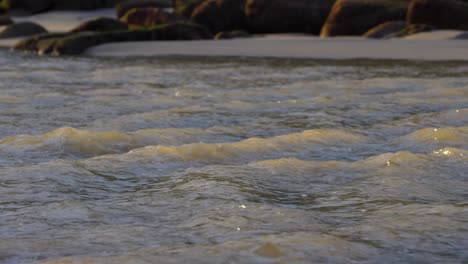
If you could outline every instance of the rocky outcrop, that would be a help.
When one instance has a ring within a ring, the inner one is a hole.
[[[90,10],[94,9],[103,8],[113,7],[122,0],[81,0],[77,1],[73,0],[9,0],[12,9],[17,9],[22,10],[27,13],[37,13],[49,11],[54,10]]]
[[[353,35],[358,36],[363,34],[373,27],[385,22],[399,20],[405,20],[409,1],[405,0],[336,0],[336,1],[321,31],[321,37],[325,37]]]
[[[37,34],[46,33],[47,31],[45,28],[40,25],[30,22],[21,22],[23,23],[12,24],[10,25],[1,32],[0,33],[0,39],[11,38],[30,36]]]
[[[80,32],[90,31],[95,32],[118,31],[128,30],[128,25],[118,20],[110,18],[98,18],[83,23],[77,27],[70,31],[75,33]]]
[[[247,0],[245,11],[250,27],[251,31],[257,33],[271,33],[298,32],[316,34],[318,35],[333,5],[334,0]]]
[[[177,23],[175,24],[165,25],[147,29],[130,30],[124,31],[102,32],[87,32],[58,34],[40,35],[25,40],[15,45],[14,49],[18,50],[33,51],[40,54],[63,55],[77,55],[89,48],[97,45],[114,42],[137,41],[164,40],[188,40],[209,39],[213,38],[206,28],[199,25],[187,23]]]
[[[159,8],[149,7],[144,8],[135,8],[130,10],[122,17],[120,19],[122,22],[127,24],[130,28],[145,27],[150,27],[163,24],[167,24],[174,23],[181,20],[178,16],[172,13],[169,13]]]
[[[168,8],[172,7],[171,1],[169,0],[125,0],[127,1],[123,1],[115,6],[117,17],[120,18],[124,16],[129,10],[136,8],[145,8],[149,7],[158,8]]]
[[[228,31],[242,29],[246,29],[246,21],[244,12],[245,0],[206,0],[194,9],[191,16],[191,20],[197,23],[205,26],[215,33],[222,31]]]
[[[468,3],[458,0],[412,0],[409,8],[407,18],[408,24],[429,24],[441,29],[449,29],[468,30]]]
[[[363,35],[364,37],[371,38],[381,39],[385,38],[389,38],[397,36],[401,31],[407,28],[407,24],[406,21],[390,21],[381,24],[372,28]]]

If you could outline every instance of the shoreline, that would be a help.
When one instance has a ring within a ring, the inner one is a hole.
[[[144,57],[177,56],[236,57],[267,58],[316,59],[331,59],[336,60],[359,59],[392,60],[450,61],[468,61],[468,32],[449,30],[441,30],[416,34],[405,38],[385,39],[371,39],[360,37],[347,37],[321,38],[317,36],[298,34],[276,34],[258,35],[251,38],[223,40],[169,41],[149,41],[109,43],[93,47],[85,51],[83,55],[97,57]],[[63,32],[71,29],[90,19],[100,17],[108,17],[115,18],[115,9],[101,9],[92,11],[56,11],[25,17],[13,17],[14,22],[31,21],[46,27],[49,32]],[[23,38],[0,39],[0,48],[10,48]]]

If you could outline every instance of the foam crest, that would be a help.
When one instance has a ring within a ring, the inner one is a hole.
[[[44,134],[35,136],[31,135],[22,135],[4,139],[0,141],[0,152],[7,153],[14,156],[22,156],[32,158],[44,158],[44,152],[49,156],[69,157],[67,156],[86,157],[91,157],[106,154],[115,154],[129,151],[129,150],[146,146],[158,144],[177,145],[208,140],[215,135],[224,131],[222,128],[200,129],[187,128],[183,129],[148,129],[127,133],[123,133],[115,131],[93,131],[76,129],[71,127],[64,127]],[[223,140],[228,138],[219,137]]]
[[[309,130],[300,133],[296,133],[267,138],[250,138],[239,142],[210,144],[203,143],[189,144],[175,147],[171,146],[155,146],[134,150],[125,155],[148,158],[153,157],[166,156],[176,160],[206,162],[236,162],[241,160],[262,159],[274,157],[301,155],[302,152],[318,145],[334,145],[359,143],[364,141],[366,137],[338,130]]]

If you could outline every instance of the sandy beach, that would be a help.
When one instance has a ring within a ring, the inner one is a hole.
[[[316,37],[305,37],[291,36],[285,37],[281,35],[277,37],[271,36],[264,38],[260,37],[245,39],[210,41],[185,41],[133,42],[105,44],[91,48],[85,54],[93,56],[111,56],[115,57],[138,56],[165,56],[169,55],[192,56],[230,56],[253,57],[294,58],[321,59],[353,59],[357,58],[370,59],[426,60],[434,61],[445,60],[468,60],[467,44],[465,41],[440,39],[434,40],[414,39],[373,40],[361,38],[337,38],[323,39]]]

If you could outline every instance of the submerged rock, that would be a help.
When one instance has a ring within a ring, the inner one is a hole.
[[[138,8],[130,9],[124,16],[119,19],[130,27],[150,27],[158,25],[165,24],[174,23],[181,20],[178,16],[172,13],[167,12],[159,8],[149,7],[144,8]]]
[[[83,23],[77,27],[70,31],[73,32],[78,32],[91,31],[95,32],[116,31],[128,30],[128,25],[118,20],[110,18],[106,18],[102,17],[104,18],[97,18]]]
[[[123,1],[115,6],[117,17],[120,18],[124,16],[129,10],[136,8],[145,8],[149,7],[160,8],[168,8],[172,7],[171,1],[169,0],[125,0],[127,1]]]
[[[64,55],[77,55],[89,48],[97,45],[114,42],[137,41],[164,40],[186,40],[209,39],[214,38],[207,29],[199,25],[188,23],[176,23],[145,29],[140,29],[123,31],[103,32],[91,32],[67,33],[62,35],[56,34],[36,36],[32,38],[23,41],[17,44],[13,49],[20,50],[35,51],[41,54]]]
[[[334,5],[321,31],[321,37],[343,36],[350,35],[360,36],[373,27],[385,22],[400,20],[405,20],[408,7],[409,0],[375,0],[371,1],[367,0],[337,0]]]
[[[441,29],[449,29],[468,30],[468,2],[465,2],[457,0],[412,0],[408,11],[407,20],[409,24],[429,24]]]
[[[246,28],[246,21],[244,11],[245,4],[245,0],[206,0],[194,9],[191,16],[192,20],[197,23],[205,26],[213,32],[226,31]]]
[[[322,27],[333,5],[334,0],[247,0],[245,12],[252,32],[259,33],[278,33],[295,32],[319,34]]]
[[[406,21],[392,21],[384,23],[383,23],[379,25],[372,28],[363,35],[364,37],[371,38],[375,38],[379,39],[386,38],[390,38],[396,36],[403,30],[407,28],[407,26]]]
[[[31,22],[21,22],[23,23],[12,24],[10,25],[1,32],[0,33],[0,39],[9,38],[13,38],[27,36],[31,36],[37,34],[45,33],[48,31],[43,27],[35,23]]]

